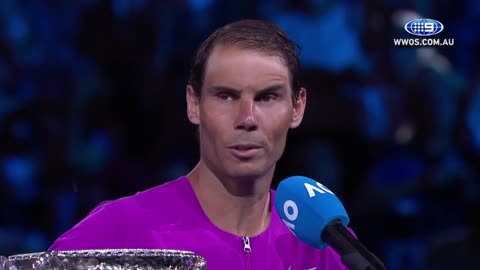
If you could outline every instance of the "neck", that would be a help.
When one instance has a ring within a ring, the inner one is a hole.
[[[200,203],[205,213],[212,223],[221,229],[230,233],[240,236],[255,236],[266,230],[270,222],[270,194],[269,190],[273,173],[256,179],[242,179],[224,178],[220,179],[213,174],[202,161],[187,176]]]

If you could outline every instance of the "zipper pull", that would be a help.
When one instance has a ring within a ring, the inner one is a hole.
[[[250,240],[248,236],[243,236],[244,250],[244,252],[249,253],[251,252]]]

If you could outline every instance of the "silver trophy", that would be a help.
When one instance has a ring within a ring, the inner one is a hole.
[[[7,257],[0,256],[0,270],[103,270],[187,270],[207,270],[207,265],[206,260],[202,257],[191,252],[175,250],[135,249],[96,249],[94,250],[83,250],[61,251],[44,252],[14,255]]]

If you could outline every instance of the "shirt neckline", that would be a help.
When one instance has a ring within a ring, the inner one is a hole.
[[[194,205],[192,205],[194,209],[211,229],[217,233],[222,234],[226,237],[237,239],[241,239],[243,237],[226,231],[216,226],[208,217],[201,206],[199,201],[196,195],[190,182],[186,176],[182,176],[180,180],[186,185],[186,189],[189,197],[193,198]],[[264,231],[257,235],[249,237],[249,239],[258,239],[266,237],[275,230],[273,228],[284,228],[277,225],[282,222],[279,217],[274,206],[274,197],[275,193],[274,190],[270,189],[270,198],[271,214],[270,223]],[[285,226],[284,224],[280,224],[281,226]]]

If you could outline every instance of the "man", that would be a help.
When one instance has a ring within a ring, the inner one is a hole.
[[[200,149],[200,162],[188,175],[131,196],[100,204],[82,221],[56,241],[49,250],[96,249],[113,248],[174,249],[191,251],[206,258],[209,269],[344,269],[339,257],[332,249],[317,250],[297,240],[280,219],[273,206],[274,193],[270,188],[276,164],[284,151],[288,130],[300,126],[306,105],[306,90],[299,86],[299,64],[295,46],[281,29],[270,23],[254,20],[242,20],[227,25],[214,32],[200,47],[194,59],[189,83],[186,88],[187,114],[190,122],[198,126]]]

